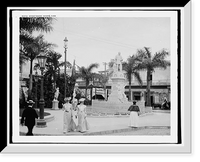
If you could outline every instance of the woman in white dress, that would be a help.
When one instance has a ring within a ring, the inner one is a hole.
[[[76,99],[74,99],[72,104],[73,110],[72,111],[72,115],[73,117],[72,118],[76,126],[74,127],[76,127],[75,130],[77,128],[78,124],[78,106],[77,108],[78,100]]]
[[[130,111],[129,126],[132,127],[138,127],[138,121],[139,119],[138,115],[139,111],[140,111],[138,106],[136,105],[136,101],[133,101],[133,105],[130,106],[128,110],[129,111]]]
[[[63,133],[70,132],[70,131],[74,131],[75,127],[75,124],[72,119],[72,106],[69,102],[71,98],[69,97],[68,97],[63,100],[66,102],[63,106],[63,112],[64,110],[63,119]]]
[[[78,105],[78,124],[77,131],[78,131],[82,133],[83,133],[89,129],[89,127],[86,117],[87,116],[86,111],[86,106],[84,104],[84,100],[86,100],[82,98],[78,101],[80,101],[80,105]]]

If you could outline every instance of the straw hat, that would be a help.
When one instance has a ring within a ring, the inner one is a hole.
[[[71,100],[71,97],[65,97],[64,101],[67,101]]]
[[[77,102],[79,101],[75,98],[74,100],[73,98],[73,102]]]
[[[28,104],[32,104],[36,103],[32,100],[27,101]]]
[[[83,102],[85,101],[85,98],[82,98],[78,101]]]

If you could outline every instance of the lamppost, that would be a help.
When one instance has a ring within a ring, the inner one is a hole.
[[[40,103],[40,113],[39,118],[37,122],[37,127],[44,128],[42,127],[46,127],[46,121],[44,119],[44,103],[45,105],[44,97],[43,86],[44,78],[43,74],[45,67],[47,57],[46,57],[45,53],[41,52],[43,53],[41,53],[37,56],[39,67],[40,65],[41,75],[41,91],[39,105]]]
[[[64,69],[65,67],[64,72],[64,99],[66,96],[66,60],[67,50],[68,46],[66,45],[68,45],[68,41],[67,37],[65,37],[64,42],[64,46],[65,52],[64,50],[65,56],[65,64]]]
[[[36,85],[35,98],[35,108],[37,108],[37,85],[39,77],[38,72],[37,74],[37,69],[35,72],[34,79],[36,84],[35,87]]]

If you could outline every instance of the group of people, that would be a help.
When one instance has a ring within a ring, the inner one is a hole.
[[[87,120],[86,117],[87,116],[86,111],[86,106],[84,104],[84,98],[82,98],[79,100],[80,104],[78,106],[78,101],[77,99],[73,99],[72,105],[70,102],[71,98],[72,97],[68,97],[64,99],[65,103],[62,108],[64,112],[63,117],[64,121],[63,122],[63,133],[74,131],[77,131],[82,133],[88,130],[89,129],[89,125]]]
[[[79,100],[80,104],[78,106],[78,101],[77,99],[73,99],[72,102],[72,104],[70,103],[71,97],[68,97],[64,99],[65,102],[62,109],[64,111],[63,116],[63,133],[65,133],[73,131],[81,132],[82,133],[88,130],[89,129],[89,125],[87,120],[86,107],[84,104],[84,98],[82,98]],[[38,115],[35,109],[32,108],[34,103],[32,100],[27,101],[28,107],[23,111],[21,120],[21,124],[26,126],[28,127],[28,131],[26,135],[33,135],[32,131],[35,124],[35,119],[39,118],[38,117]],[[136,104],[136,101],[133,101],[133,105],[131,105],[128,109],[128,111],[130,111],[129,123],[127,124],[131,127],[138,127],[138,120],[139,112],[140,112],[139,108]]]
[[[88,130],[89,128],[89,123],[87,122],[86,115],[87,117],[86,111],[86,107],[84,104],[84,98],[82,98],[79,100],[80,104],[78,106],[78,101],[77,99],[73,99],[72,105],[70,102],[71,98],[69,97],[68,97],[64,99],[65,102],[62,109],[64,111],[63,116],[63,133],[65,133],[73,131],[77,131],[82,133]],[[23,110],[21,121],[21,125],[23,126],[25,125],[26,127],[27,125],[28,131],[26,135],[29,136],[33,135],[32,131],[34,126],[35,126],[35,120],[38,119],[38,115],[35,109],[33,109],[33,106],[35,102],[31,100],[30,99],[27,103],[27,108]]]

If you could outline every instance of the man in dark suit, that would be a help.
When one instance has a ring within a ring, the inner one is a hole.
[[[32,131],[34,126],[35,126],[35,121],[38,117],[38,115],[36,111],[34,111],[36,110],[32,108],[34,103],[32,100],[30,100],[26,103],[28,104],[27,108],[23,111],[21,121],[21,125],[23,126],[25,122],[25,126],[27,126],[28,130],[28,131],[26,135],[28,136],[29,135],[33,135]]]

